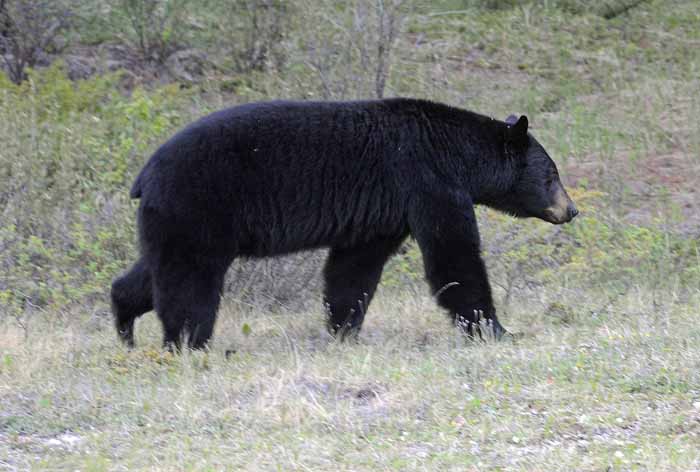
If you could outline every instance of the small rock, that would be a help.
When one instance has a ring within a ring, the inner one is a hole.
[[[63,443],[59,440],[55,438],[50,438],[52,439],[47,440],[46,445],[51,447],[55,447],[63,445],[61,444]]]
[[[67,433],[60,435],[59,438],[61,442],[70,446],[73,446],[83,441],[83,440],[84,439],[79,436],[70,433]]]

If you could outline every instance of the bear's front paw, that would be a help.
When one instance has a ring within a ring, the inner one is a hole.
[[[120,339],[127,348],[133,348],[135,344],[134,341],[134,325],[133,321],[125,323],[117,323],[117,332]]]
[[[342,324],[336,323],[329,321],[327,324],[328,332],[335,338],[340,339],[341,342],[348,342],[357,341],[359,337],[360,326],[355,326],[350,322],[346,322]]]
[[[495,315],[494,310],[490,310],[490,313],[487,317],[482,309],[474,309],[470,317],[459,315],[455,318],[455,322],[460,329],[470,338],[478,338],[484,341],[484,335],[487,337],[492,337],[497,340],[501,340],[504,335],[508,334],[507,330],[502,326]]]

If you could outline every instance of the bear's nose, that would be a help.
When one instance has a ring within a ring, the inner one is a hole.
[[[572,204],[570,204],[567,209],[568,216],[569,220],[571,220],[579,214],[579,212],[576,207]]]

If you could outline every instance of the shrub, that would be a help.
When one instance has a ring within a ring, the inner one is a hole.
[[[69,6],[62,1],[52,0],[0,0],[0,49],[9,77],[13,82],[18,83],[26,79],[26,69],[34,67],[42,56],[58,49],[57,39],[68,26],[72,15]]]
[[[298,93],[302,96],[319,96],[325,99],[380,98],[384,95],[390,73],[393,49],[407,13],[408,6],[401,0],[382,0],[374,2],[366,0],[356,0],[341,3],[334,0],[325,0],[321,2],[300,2],[299,21],[303,21],[305,25],[299,25],[300,34],[295,37],[296,42],[292,46],[292,60],[287,72],[287,80],[295,89],[299,84],[304,86]]]
[[[185,23],[187,0],[120,0],[111,12],[116,18],[115,24],[125,26],[124,30],[115,31],[118,37],[138,52],[143,60],[162,63],[173,53],[185,45],[188,30]]]
[[[236,18],[231,18],[231,14],[227,15],[228,21],[232,24],[237,26],[243,37],[237,51],[238,69],[242,71],[257,70],[262,71],[271,70],[279,70],[285,62],[286,56],[283,46],[289,24],[290,7],[289,2],[277,0],[236,0],[229,10]],[[226,29],[230,31],[230,26]]]
[[[134,237],[133,206],[125,191],[150,150],[181,123],[184,94],[175,87],[166,87],[150,93],[137,90],[127,99],[114,91],[118,76],[113,75],[75,82],[69,81],[61,63],[39,72],[29,71],[27,80],[18,86],[0,75],[0,141],[4,142],[0,156],[0,212],[4,216],[0,233],[0,271],[0,301],[18,310],[49,305],[60,306],[70,302],[103,296],[111,278],[133,257]]]
[[[514,293],[535,286],[598,286],[622,292],[636,285],[651,286],[662,290],[679,286],[692,286],[700,282],[700,267],[697,241],[665,230],[663,225],[644,227],[620,222],[607,212],[608,201],[603,193],[573,188],[571,194],[582,213],[571,225],[553,226],[537,220],[515,219],[485,208],[478,209],[484,257],[488,265],[492,284],[499,289],[507,302]],[[390,262],[383,280],[390,287],[404,287],[421,283],[423,273],[420,253],[414,242],[409,242],[402,252]]]

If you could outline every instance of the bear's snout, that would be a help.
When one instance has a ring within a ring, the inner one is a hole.
[[[563,224],[571,221],[579,213],[575,205],[566,192],[561,184],[559,184],[555,191],[552,204],[544,210],[544,219],[549,222],[555,224]]]

